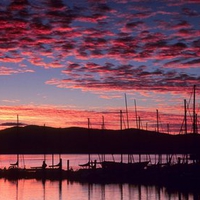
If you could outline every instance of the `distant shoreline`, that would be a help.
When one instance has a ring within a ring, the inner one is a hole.
[[[200,135],[196,134],[178,135],[172,135],[150,131],[134,129],[116,130],[111,130],[91,129],[75,127],[67,128],[56,128],[37,126],[29,126],[8,128],[0,131],[0,153],[3,154],[53,154],[51,153],[60,154],[89,154],[87,153],[96,154],[198,154],[200,151]]]

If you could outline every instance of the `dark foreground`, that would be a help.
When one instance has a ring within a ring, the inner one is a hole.
[[[167,186],[172,188],[176,187],[184,189],[200,189],[200,163],[194,163],[190,164],[184,163],[185,164],[179,163],[171,165],[165,164],[159,165],[161,164],[150,165],[146,162],[136,163],[129,163],[104,162],[101,167],[97,168],[96,166],[84,166],[88,168],[83,168],[76,171],[70,170],[64,170],[61,168],[45,168],[23,169],[15,167],[0,170],[0,178],[11,179],[27,179],[50,180],[62,180],[66,179],[70,181],[74,181],[96,183],[130,183],[148,185],[152,185]]]

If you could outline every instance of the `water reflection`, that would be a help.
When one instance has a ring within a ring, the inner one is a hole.
[[[62,200],[62,181],[55,181],[57,182],[52,182],[54,186],[55,185],[53,188],[53,190],[57,190],[55,189],[58,188],[58,199],[61,200]],[[46,180],[42,180],[44,181],[41,181],[42,182],[43,190],[43,200],[46,200],[46,193],[50,192],[48,191],[49,189],[49,185]],[[39,182],[38,180],[38,184],[40,184],[40,180]],[[58,183],[58,187],[56,186]],[[47,183],[47,187],[46,185]]]
[[[46,200],[45,189],[46,191],[45,184],[46,181],[44,181],[46,180],[42,181],[43,189],[43,200]]]
[[[183,189],[181,191],[170,188],[151,186],[138,185],[130,184],[97,184],[81,183],[65,181],[50,181],[48,180],[44,181],[40,181],[32,179],[28,180],[8,181],[9,180],[0,179],[1,199],[13,200],[24,200],[28,199],[47,200],[66,200],[64,199],[77,200],[81,199],[84,200],[111,200],[115,199],[124,200],[162,200],[196,200],[200,199],[200,191],[197,190],[189,191]]]

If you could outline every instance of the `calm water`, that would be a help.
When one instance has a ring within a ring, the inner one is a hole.
[[[163,188],[158,188],[154,186],[142,186],[127,184],[108,184],[104,185],[96,184],[89,184],[71,183],[67,181],[61,181],[63,182],[55,181],[48,181],[44,182],[35,180],[33,179],[29,180],[9,181],[0,178],[0,195],[1,199],[10,200],[196,200],[200,199],[200,195],[197,193],[192,193],[170,192]]]
[[[75,182],[70,182],[66,180],[62,181],[50,181],[48,180],[44,182],[33,179],[27,180],[9,181],[4,179],[0,179],[0,199],[11,200],[196,200],[200,199],[200,191],[184,191],[170,190],[167,188],[162,187],[127,184],[83,184]],[[32,166],[40,166],[45,156],[39,155],[26,155],[24,156],[20,156],[20,162],[27,167]],[[77,166],[87,161],[87,155],[62,155],[63,163],[65,169],[65,161],[70,160],[71,166]],[[16,155],[0,155],[0,167],[8,167],[12,163],[16,161]],[[52,155],[46,155],[47,164],[52,165]],[[58,163],[59,155],[53,156],[55,164]],[[94,156],[91,158],[96,159]]]

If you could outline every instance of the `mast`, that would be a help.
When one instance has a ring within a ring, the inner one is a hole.
[[[185,98],[184,101],[184,120],[185,124],[184,122],[185,128],[185,134],[187,134],[187,103]]]
[[[193,90],[193,134],[197,133],[196,132],[196,113],[195,108],[196,110],[195,106],[195,102],[196,104],[195,100],[196,96],[195,98],[196,89],[196,85],[194,85]]]
[[[170,128],[168,123],[167,126],[167,133],[170,134]]]
[[[156,109],[157,119],[157,132],[159,132],[159,118],[158,109]]]
[[[195,118],[196,116],[196,132],[198,135],[198,119],[197,112]]]
[[[17,137],[20,137],[19,136],[19,117],[17,113]],[[19,166],[19,152],[17,152],[17,160],[16,165],[18,169]],[[19,138],[16,139],[18,140]],[[18,151],[19,151],[19,150],[18,149]]]
[[[138,117],[138,127],[139,131],[141,128],[141,119],[142,118]]]
[[[138,129],[138,125],[137,116],[137,111],[136,104],[136,100],[134,98],[135,111],[136,124],[136,128]]]
[[[120,129],[122,132],[122,110],[120,110]]]
[[[121,137],[121,143],[122,141],[122,110],[120,110],[120,123]],[[121,164],[123,161],[123,154],[121,152]]]
[[[89,142],[88,146],[88,150],[89,150],[88,154],[88,158],[89,166],[90,167],[91,156],[90,155],[90,118],[88,118],[88,144]]]
[[[102,130],[106,129],[105,128],[104,116],[102,116]]]
[[[127,101],[126,92],[125,94],[125,101],[126,111],[127,123],[127,127],[129,130],[129,124],[128,111]]]
[[[46,137],[46,125],[44,123],[44,138],[43,139],[45,143]],[[44,162],[46,162],[46,147],[44,150]],[[45,146],[45,145],[44,144],[44,146]]]
[[[104,116],[102,116],[102,132],[104,133],[105,127]],[[103,163],[104,160],[105,162],[105,154],[102,154],[102,159],[101,157]],[[104,135],[103,136],[103,142],[104,140]]]

